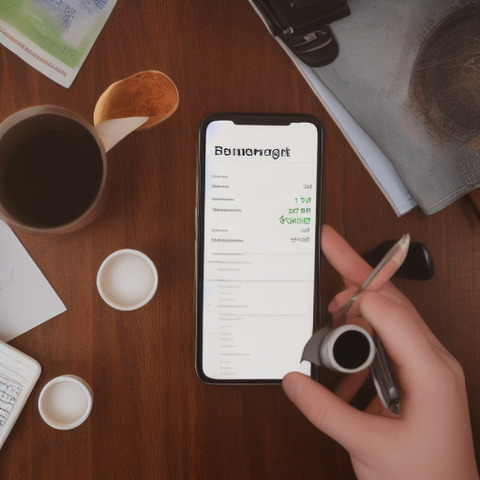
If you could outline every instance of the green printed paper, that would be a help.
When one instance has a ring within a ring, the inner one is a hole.
[[[0,42],[13,51],[28,63],[59,83],[69,86],[74,79],[115,5],[116,0],[0,0]]]

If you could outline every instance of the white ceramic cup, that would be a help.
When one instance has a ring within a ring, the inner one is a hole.
[[[155,266],[151,259],[143,253],[137,250],[131,249],[124,249],[114,252],[105,259],[98,270],[97,277],[97,288],[101,297],[107,304],[116,309],[125,311],[137,309],[143,306],[149,302],[155,294],[158,284],[158,274]]]
[[[88,417],[91,411],[93,403],[93,393],[90,387],[85,380],[75,375],[67,374],[52,379],[43,387],[38,400],[38,409],[43,420],[52,427],[61,430],[73,429],[83,423]]]
[[[330,331],[323,340],[320,347],[320,358],[322,365],[333,370],[345,373],[354,373],[362,370],[368,367],[373,361],[376,351],[374,341],[368,332],[359,326],[351,324],[345,324]]]

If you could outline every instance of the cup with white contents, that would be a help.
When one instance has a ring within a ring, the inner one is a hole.
[[[106,303],[114,309],[126,311],[135,310],[147,304],[153,297],[156,292],[158,284],[158,274],[154,263],[147,255],[142,252],[135,249],[126,248],[114,252],[107,257],[102,263],[98,271],[96,283],[99,294]]]
[[[82,424],[89,417],[93,403],[93,391],[86,381],[80,377],[71,374],[67,374],[56,377],[51,380],[43,387],[38,400],[38,409],[43,420],[50,426],[59,430],[67,430],[75,428]]]

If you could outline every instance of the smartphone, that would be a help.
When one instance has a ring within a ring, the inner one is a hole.
[[[199,138],[199,162],[197,183],[196,294],[196,368],[199,378],[206,383],[278,383],[289,371],[299,371],[314,376],[310,362],[301,363],[302,349],[318,326],[319,294],[319,244],[322,155],[323,144],[321,124],[313,116],[284,114],[215,114],[207,117],[201,124]]]

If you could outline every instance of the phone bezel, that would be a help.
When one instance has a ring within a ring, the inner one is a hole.
[[[234,385],[257,384],[280,384],[282,379],[267,378],[263,379],[254,378],[250,379],[218,379],[207,376],[203,370],[203,305],[204,217],[205,195],[205,162],[206,132],[209,125],[216,121],[231,121],[237,124],[250,125],[288,125],[294,123],[312,123],[317,129],[317,158],[318,166],[317,170],[315,248],[314,297],[312,333],[319,328],[320,320],[320,241],[322,194],[323,158],[324,135],[322,126],[316,117],[304,114],[217,113],[209,115],[202,120],[199,131],[197,176],[196,231],[195,254],[195,323],[196,327],[195,350],[195,366],[197,375],[202,382],[209,384],[229,384]],[[311,377],[318,380],[318,368],[312,365],[311,370]]]

